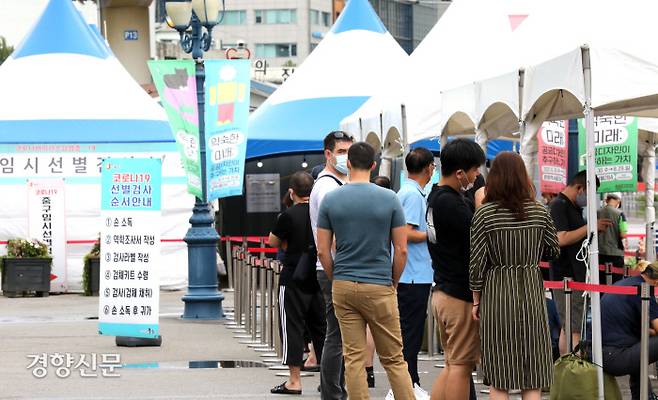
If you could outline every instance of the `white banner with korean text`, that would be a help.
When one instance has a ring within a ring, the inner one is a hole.
[[[28,235],[30,239],[36,239],[46,244],[52,257],[51,282],[50,292],[66,292],[68,288],[67,283],[66,252],[66,228],[65,185],[63,179],[28,180]]]

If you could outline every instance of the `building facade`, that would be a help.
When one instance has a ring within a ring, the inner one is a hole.
[[[435,24],[451,3],[450,0],[441,1],[433,0],[369,0],[373,7],[388,30],[404,50],[409,54],[416,48]]]
[[[293,68],[301,63],[318,44],[333,24],[332,7],[333,0],[226,0],[226,9],[222,20],[213,30],[213,52],[210,57],[222,57],[226,49],[237,47],[239,43],[244,43],[251,52],[251,58],[265,60],[270,68],[279,68],[284,67]],[[175,56],[168,51],[167,41],[175,44],[179,36],[164,23],[166,14],[163,0],[158,0],[156,7],[156,30],[161,44],[159,52],[163,59]]]

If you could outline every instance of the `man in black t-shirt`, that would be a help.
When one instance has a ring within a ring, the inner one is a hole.
[[[317,280],[313,279],[303,282],[299,282],[293,279],[295,269],[303,253],[307,251],[310,243],[313,239],[310,222],[308,201],[314,181],[311,175],[305,172],[297,172],[291,177],[289,193],[294,205],[279,215],[277,222],[269,237],[269,244],[273,247],[285,247],[283,258],[283,268],[280,274],[279,289],[280,320],[283,354],[282,364],[289,366],[290,379],[270,390],[274,394],[301,394],[301,368],[303,364],[304,330],[305,324],[311,335],[318,363],[320,363],[326,330],[326,321],[324,317],[324,303]]]
[[[464,195],[472,188],[479,174],[479,169],[485,162],[484,151],[475,143],[465,139],[458,139],[451,142],[442,149],[440,157],[442,178],[438,185],[434,186],[428,198],[427,223],[428,246],[434,272],[434,284],[432,299],[432,307],[440,334],[441,343],[445,353],[446,367],[437,378],[432,389],[432,398],[464,399],[474,392],[471,373],[480,357],[479,325],[472,317],[473,299],[469,284],[470,238],[471,221],[474,213],[474,203]]]
[[[561,280],[567,276],[578,282],[585,282],[588,266],[586,262],[580,261],[576,258],[587,235],[587,225],[583,217],[583,207],[587,205],[586,182],[586,171],[581,171],[572,178],[568,185],[548,206],[557,231],[558,240],[561,248],[560,257],[550,264],[550,270],[551,280]],[[582,292],[574,291],[571,297],[572,304],[571,315],[572,343],[578,343],[580,339],[584,302]],[[553,295],[563,328],[567,322],[566,317],[564,290],[554,290]],[[566,348],[566,341],[563,329],[560,338],[559,347],[562,355],[571,350]],[[598,219],[598,230],[603,231],[610,225],[610,221],[606,219]],[[596,181],[597,189],[600,184],[598,177]]]

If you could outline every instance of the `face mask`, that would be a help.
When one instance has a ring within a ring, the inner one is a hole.
[[[464,192],[468,191],[472,189],[474,185],[474,182],[470,182],[467,175],[466,174],[467,185],[465,186],[463,186],[460,178],[460,182],[461,190]]]
[[[345,154],[341,155],[337,155],[336,157],[336,161],[334,166],[338,172],[344,175],[347,175],[349,171],[347,167],[347,156],[348,155]]]
[[[581,192],[583,193],[579,193],[576,198],[576,205],[582,208],[587,206],[587,196],[586,192]]]

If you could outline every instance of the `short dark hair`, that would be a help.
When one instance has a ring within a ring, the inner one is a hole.
[[[587,177],[586,170],[582,170],[577,173],[573,176],[569,182],[568,186],[574,186],[579,185],[586,186],[587,181]],[[596,178],[596,188],[598,189],[600,185],[600,181],[597,175]]]
[[[376,176],[373,180],[372,182],[378,186],[383,187],[389,189],[391,189],[391,183],[390,179],[386,176]]]
[[[375,151],[373,147],[366,142],[358,142],[349,147],[348,154],[348,159],[353,169],[362,170],[369,170],[373,166],[375,155]]]
[[[329,150],[333,152],[335,148],[337,142],[341,141],[353,143],[354,142],[354,138],[346,132],[342,131],[333,131],[325,136],[323,143],[324,145],[324,150]]]
[[[443,176],[447,176],[461,169],[467,171],[475,167],[480,167],[485,163],[486,159],[485,155],[481,147],[473,141],[467,139],[459,138],[450,142],[442,149],[440,154],[441,168],[441,172]]]
[[[408,173],[412,174],[416,174],[421,172],[430,165],[434,162],[434,157],[431,151],[423,147],[419,147],[410,151],[405,158],[405,163]]]
[[[311,191],[313,187],[314,181],[313,177],[308,173],[304,171],[298,171],[291,176],[289,185],[293,190],[296,195],[300,197],[306,197],[310,196]]]

